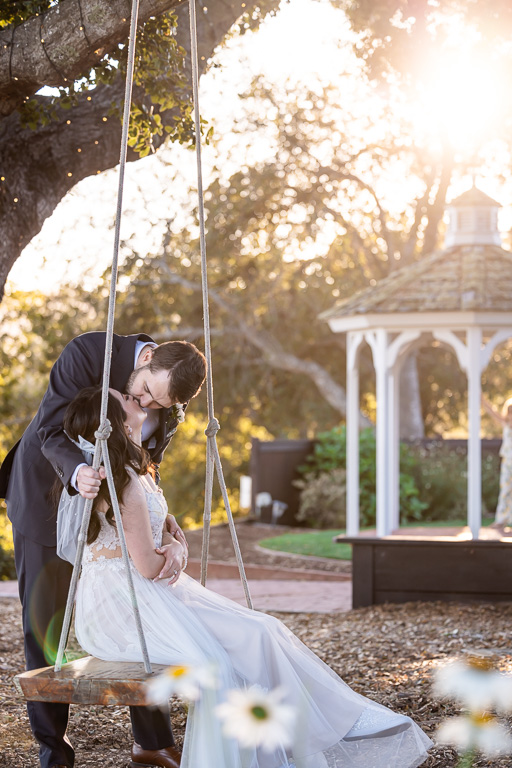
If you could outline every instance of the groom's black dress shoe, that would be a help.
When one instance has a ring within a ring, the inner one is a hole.
[[[131,752],[131,758],[130,768],[179,768],[181,760],[181,756],[178,750],[174,746],[159,750],[145,750],[138,744],[134,742]]]

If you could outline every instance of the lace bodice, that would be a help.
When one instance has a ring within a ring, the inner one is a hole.
[[[98,536],[92,544],[85,547],[83,559],[83,565],[92,564],[106,566],[108,561],[111,567],[120,568],[124,567],[122,560],[122,550],[116,525],[111,525],[106,519],[106,514],[98,511],[101,527]],[[161,489],[155,489],[147,477],[143,476],[136,478],[143,488],[146,498],[154,544],[155,548],[161,546],[163,528],[168,512],[167,504]]]

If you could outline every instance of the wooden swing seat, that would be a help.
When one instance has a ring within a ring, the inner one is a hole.
[[[152,665],[153,674],[146,674],[143,663],[115,662],[106,662],[90,656],[63,664],[60,672],[55,672],[54,666],[27,671],[16,676],[14,680],[18,690],[28,700],[79,704],[122,705],[146,706],[147,681],[155,675],[162,673],[168,668],[164,665]]]

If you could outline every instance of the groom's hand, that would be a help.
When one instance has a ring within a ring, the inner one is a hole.
[[[104,467],[100,467],[98,471],[89,466],[82,466],[79,470],[76,479],[76,487],[81,496],[87,499],[94,499],[98,494],[101,482],[106,476]]]

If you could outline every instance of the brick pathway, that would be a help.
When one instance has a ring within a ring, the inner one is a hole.
[[[287,579],[249,578],[249,588],[255,609],[266,611],[278,611],[294,613],[302,612],[309,613],[328,613],[351,610],[352,584],[350,580],[313,581],[302,581]],[[243,605],[246,605],[245,594],[239,578],[208,578],[207,587]],[[0,597],[18,598],[17,581],[0,581]]]
[[[338,582],[330,581],[326,582],[316,581],[311,582],[299,581],[249,580],[249,588],[254,607],[259,610],[266,611],[277,611],[293,613],[330,613],[350,610],[352,601],[352,582],[348,580]],[[232,579],[210,579],[207,583],[209,588],[241,604],[246,605],[245,594],[240,581]]]

